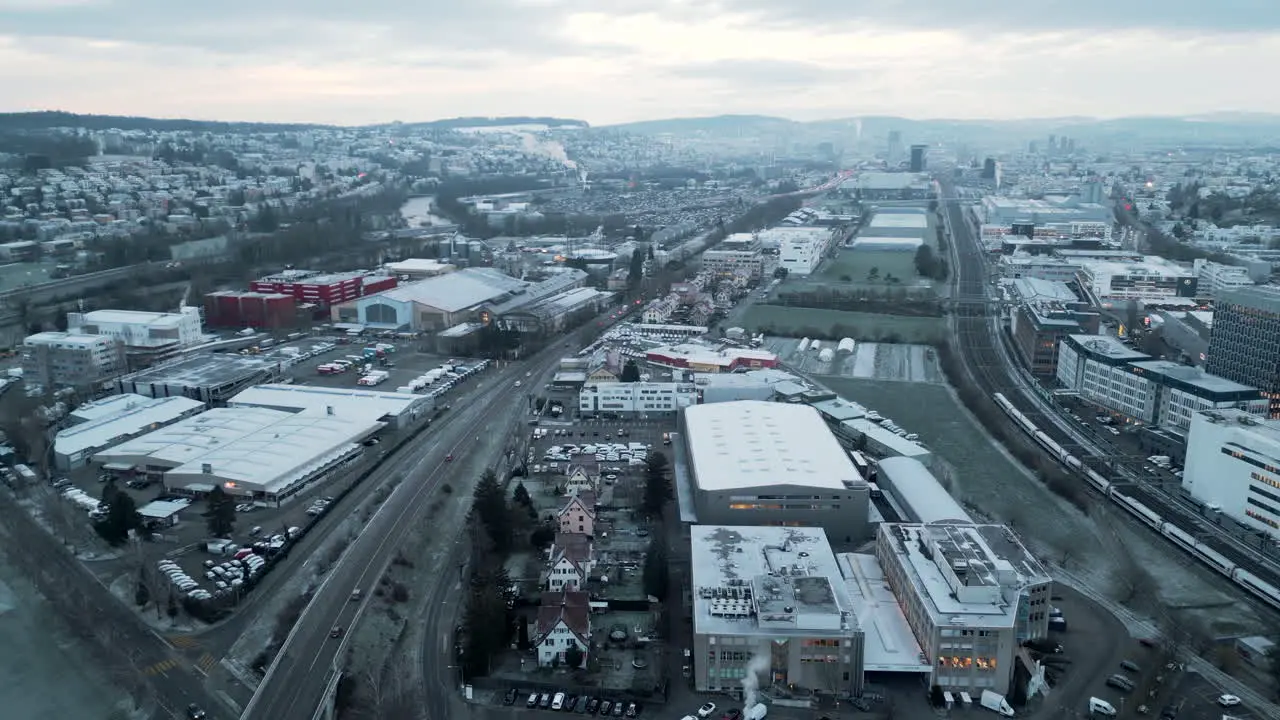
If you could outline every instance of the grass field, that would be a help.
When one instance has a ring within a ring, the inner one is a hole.
[[[850,337],[860,341],[883,341],[895,335],[898,342],[932,344],[942,339],[945,333],[943,318],[923,317],[910,317],[820,309],[766,305],[754,305],[746,310],[739,324],[750,331],[785,336],[801,336]]]
[[[883,280],[887,275],[900,279],[900,285],[914,285],[919,278],[914,263],[915,252],[878,250],[857,250],[849,248],[841,248],[835,258],[827,261],[817,276],[828,281],[840,281],[868,287],[887,287],[891,285]],[[872,269],[878,270],[878,274],[873,280],[869,275]],[[847,282],[841,279],[848,276]]]

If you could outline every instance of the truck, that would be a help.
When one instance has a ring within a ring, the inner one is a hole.
[[[1015,712],[1007,702],[1004,696],[989,690],[984,690],[981,695],[980,699],[980,703],[982,707],[993,711],[1005,717],[1015,717]]]
[[[359,379],[357,384],[363,386],[376,386],[386,381],[389,377],[389,373],[382,371],[373,371],[363,376]]]

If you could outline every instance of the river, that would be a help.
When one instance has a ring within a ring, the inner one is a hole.
[[[454,224],[448,219],[433,213],[435,196],[421,196],[408,199],[400,209],[400,213],[411,227],[437,226]]]

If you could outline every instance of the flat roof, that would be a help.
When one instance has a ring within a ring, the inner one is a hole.
[[[1019,594],[1024,587],[1051,581],[1050,577],[1007,527],[1002,525],[884,524],[879,529],[888,536],[887,545],[906,569],[906,577],[938,625],[1004,628],[1016,625]]]
[[[1218,294],[1217,301],[1221,303],[1232,303],[1274,312],[1280,312],[1280,287],[1272,285],[1260,285],[1227,289]]]
[[[1106,358],[1113,361],[1138,361],[1151,358],[1146,354],[1132,349],[1123,344],[1118,338],[1108,335],[1073,334],[1066,337],[1070,342],[1096,358]]]
[[[114,342],[113,337],[100,335],[57,331],[47,331],[30,335],[24,338],[23,343],[31,345],[46,345],[57,344],[65,346],[75,345],[85,347],[90,347]]]
[[[1197,415],[1202,416],[1204,420],[1214,424],[1231,426],[1243,432],[1254,434],[1273,443],[1280,444],[1280,421],[1258,416],[1245,411],[1231,408],[1200,411]]]
[[[1241,393],[1258,392],[1257,388],[1241,384],[1216,375],[1209,374],[1200,369],[1165,360],[1149,360],[1130,363],[1131,367],[1138,368],[1147,373],[1156,374],[1173,381],[1212,393]]]
[[[886,212],[882,210],[877,210],[866,227],[872,228],[901,228],[924,229],[928,228],[928,218],[922,213],[904,213]]]
[[[429,409],[433,404],[428,396],[385,391],[370,390],[359,388],[337,388],[280,384],[263,384],[246,389],[228,400],[228,407],[261,407],[299,412],[303,411],[324,414],[332,407],[334,416],[347,419],[359,418],[376,421],[385,417],[396,417],[420,408]]]
[[[119,381],[126,383],[195,387],[217,387],[239,382],[257,373],[267,373],[278,369],[279,363],[264,358],[222,353],[212,353],[191,356],[124,376]]]
[[[133,465],[157,464],[176,467],[243,438],[263,431],[275,423],[290,417],[292,413],[272,409],[248,407],[244,408],[215,408],[156,430],[94,455],[94,461],[102,463],[121,462]]]
[[[879,484],[883,489],[892,492],[904,511],[910,514],[912,522],[929,523],[943,522],[972,523],[972,519],[967,512],[948,492],[928,469],[915,458],[899,456],[881,459],[878,464],[879,470]]]
[[[1171,278],[1187,278],[1196,277],[1190,269],[1183,268],[1168,261],[1156,258],[1147,257],[1138,262],[1123,262],[1111,260],[1081,260],[1082,269],[1091,276],[1096,277],[1100,275],[1123,276],[1149,276]]]
[[[530,283],[497,273],[485,273],[474,267],[410,283],[366,297],[371,298],[382,297],[399,302],[413,302],[448,312],[456,312],[496,300],[528,288]]]
[[[126,310],[105,309],[90,311],[82,314],[82,322],[86,324],[99,324],[108,323],[171,326],[181,324],[188,316],[178,313],[168,313]]]
[[[117,439],[136,436],[147,430],[174,422],[185,416],[203,409],[204,403],[197,400],[178,396],[151,398],[130,394],[129,398],[139,398],[127,406],[112,405],[113,413],[97,415],[91,419],[59,431],[56,436],[54,446],[57,453],[70,456],[89,450],[107,447]]]
[[[153,399],[139,394],[125,393],[123,394],[112,395],[81,405],[70,412],[69,416],[78,421],[83,422],[114,415],[140,404]]]
[[[810,406],[818,410],[828,421],[837,423],[867,416],[867,409],[860,404],[837,397],[827,400],[810,403]]]
[[[693,525],[690,529],[695,632],[704,634],[774,636],[796,634],[849,635],[858,628],[840,571],[824,530],[814,527],[776,527]]]
[[[692,460],[694,478],[699,489],[710,491],[783,485],[841,490],[863,480],[817,410],[805,405],[746,400],[693,406],[684,409],[686,440]]]
[[[868,439],[874,441],[883,446],[896,455],[908,457],[923,457],[931,455],[930,451],[914,441],[910,441],[896,434],[885,429],[878,424],[865,419],[854,419],[841,423],[851,430],[866,435]]]
[[[167,518],[185,509],[190,506],[192,501],[185,499],[167,500],[154,500],[138,508],[138,513],[143,517],[155,519],[162,519]]]
[[[1079,298],[1075,294],[1064,282],[1047,280],[1039,278],[1024,277],[1014,279],[1012,283],[1020,298],[1025,301],[1045,301],[1078,302]]]
[[[859,236],[853,240],[851,247],[855,249],[874,246],[887,246],[900,247],[907,249],[918,247],[924,244],[923,238],[917,237]]]
[[[932,672],[932,667],[915,637],[898,600],[894,595],[882,567],[874,555],[857,553],[840,553],[837,558],[859,627],[864,630],[864,671],[911,672]]]

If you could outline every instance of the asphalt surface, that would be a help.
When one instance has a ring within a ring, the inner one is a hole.
[[[998,392],[1005,394],[1011,403],[1063,448],[1084,460],[1097,454],[1093,448],[1082,447],[1077,440],[1059,427],[1060,418],[1047,417],[1039,405],[1024,396],[1025,387],[1012,377],[1006,357],[996,345],[1001,331],[994,325],[990,309],[981,302],[987,298],[989,282],[983,251],[964,215],[964,204],[943,201],[944,212],[948,213],[952,242],[957,255],[957,302],[954,318],[961,352],[978,385],[989,395]],[[1181,529],[1195,536],[1233,562],[1275,585],[1280,586],[1280,574],[1262,563],[1237,540],[1214,533],[1211,526],[1197,512],[1144,482],[1140,475],[1127,472],[1127,477],[1116,479],[1125,484],[1123,492],[1139,501]],[[1099,438],[1090,442],[1108,456],[1127,454]]]

